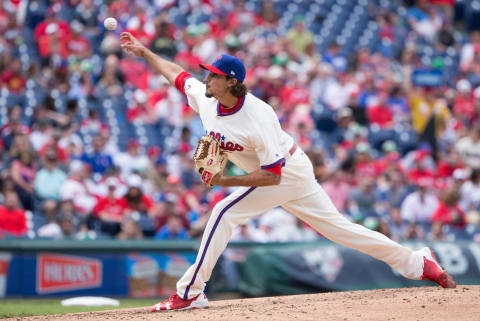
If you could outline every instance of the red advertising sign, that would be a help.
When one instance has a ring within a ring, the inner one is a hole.
[[[101,286],[102,280],[102,265],[101,261],[84,257],[42,253],[37,255],[37,293],[50,293],[92,288]]]

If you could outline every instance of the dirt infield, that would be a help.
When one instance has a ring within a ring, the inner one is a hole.
[[[266,320],[331,320],[350,321],[357,320],[368,321],[379,320],[383,321],[390,320],[427,320],[431,321],[442,320],[462,321],[467,320],[480,321],[480,286],[460,286],[455,289],[443,289],[439,287],[431,287],[344,292],[248,299],[216,301],[211,302],[208,309],[173,312],[149,313],[147,308],[142,308],[49,316],[41,316],[24,318],[20,320],[160,320],[190,321],[195,320],[220,320],[224,321],[249,320],[255,321]]]

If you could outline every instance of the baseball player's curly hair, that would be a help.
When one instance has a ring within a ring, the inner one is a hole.
[[[244,84],[237,81],[237,83],[232,87],[230,89],[231,94],[236,97],[241,97],[246,95],[248,91],[248,90]],[[228,79],[233,79],[232,77],[226,76],[228,81]]]

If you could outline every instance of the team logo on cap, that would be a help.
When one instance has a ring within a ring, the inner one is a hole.
[[[231,75],[235,75],[235,73],[233,70],[231,71],[230,72]]]

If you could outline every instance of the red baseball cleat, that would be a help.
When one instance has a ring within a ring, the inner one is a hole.
[[[200,294],[193,298],[189,300],[184,300],[180,298],[177,294],[173,294],[169,299],[163,302],[158,303],[149,310],[152,312],[167,311],[178,310],[176,311],[203,308],[208,308],[208,302],[207,298],[204,293],[200,293]]]
[[[450,275],[439,265],[433,252],[430,248],[426,247],[422,249],[425,253],[424,257],[424,261],[423,274],[421,278],[423,280],[429,280],[438,284],[444,288],[456,288],[456,283]]]

